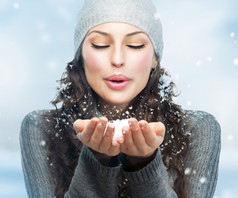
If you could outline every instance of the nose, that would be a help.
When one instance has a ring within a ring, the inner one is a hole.
[[[111,58],[111,65],[115,67],[120,67],[124,66],[125,63],[125,59],[124,55],[123,50],[122,48],[118,46],[119,47],[115,47],[112,51]]]

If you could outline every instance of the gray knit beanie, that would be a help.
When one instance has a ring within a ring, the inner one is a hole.
[[[158,13],[154,4],[151,0],[85,0],[79,12],[76,25],[74,37],[74,42],[75,52],[77,51],[83,40],[88,31],[95,26],[103,23],[110,22],[118,22],[127,23],[138,27],[147,33],[154,47],[157,56],[160,61],[162,57],[163,46],[162,29],[160,18]]]

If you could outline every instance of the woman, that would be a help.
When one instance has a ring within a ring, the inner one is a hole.
[[[161,23],[154,5],[150,0],[86,0],[80,10],[75,31],[75,58],[66,66],[66,71],[62,77],[58,95],[52,103],[56,106],[55,110],[34,111],[26,116],[22,124],[20,137],[22,154],[22,162],[27,190],[29,197],[95,197],[99,198],[124,197],[159,197],[202,197],[206,198],[213,197],[216,185],[220,146],[220,129],[219,125],[213,116],[207,113],[198,111],[185,111],[171,100],[175,95],[173,82],[169,80],[169,76],[160,65],[163,47]],[[108,122],[117,119],[128,119],[128,126],[123,126],[123,134],[116,139],[114,137],[115,126]],[[57,108],[58,103],[62,105]]]

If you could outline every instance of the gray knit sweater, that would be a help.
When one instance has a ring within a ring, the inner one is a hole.
[[[189,137],[190,143],[184,159],[185,172],[186,178],[186,190],[188,198],[212,198],[216,187],[220,149],[220,126],[213,116],[207,113],[199,111],[186,111],[191,123],[190,130],[186,132],[191,133]],[[27,193],[30,198],[47,198],[54,197],[55,184],[49,176],[54,164],[49,168],[46,154],[47,150],[47,144],[45,144],[44,136],[45,128],[43,131],[44,122],[42,118],[43,111],[34,111],[26,116],[22,123],[20,136],[20,140],[22,156],[22,163]],[[118,177],[119,171],[123,168],[120,164],[114,167],[103,166],[94,156],[94,154],[84,145],[78,160],[78,164],[68,190],[64,196],[68,198],[116,198]],[[174,179],[172,173],[168,173],[163,163],[159,148],[156,156],[150,163],[140,170],[133,172],[122,171],[129,182],[129,191],[132,197],[139,198],[173,198],[178,196],[171,187],[171,183]]]

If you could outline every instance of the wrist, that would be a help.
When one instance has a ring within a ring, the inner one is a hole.
[[[120,156],[120,160],[123,165],[123,169],[128,172],[138,171],[139,170],[143,168],[152,161],[155,157],[157,153],[157,148],[151,155],[146,157],[130,156],[122,153]]]
[[[98,152],[90,148],[89,149],[93,154],[95,158],[96,158],[98,162],[105,166],[112,167],[114,167],[118,166],[119,163],[118,156],[109,156],[105,154]]]

